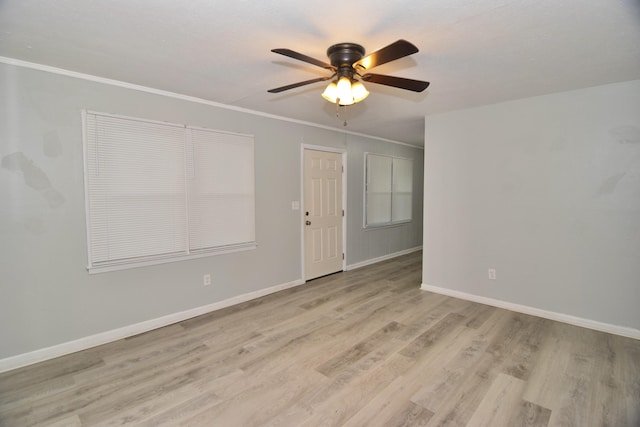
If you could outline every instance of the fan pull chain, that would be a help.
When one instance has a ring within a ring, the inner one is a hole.
[[[339,119],[341,119],[340,114],[340,102],[339,104],[340,99],[338,98],[337,97],[336,104],[336,117]],[[347,106],[345,105],[343,105],[343,111],[344,121],[343,126],[347,127],[346,126],[348,125],[347,121],[346,112]]]

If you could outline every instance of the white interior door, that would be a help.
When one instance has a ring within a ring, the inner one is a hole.
[[[342,196],[342,180],[343,172],[341,153],[304,149],[304,215],[305,281],[318,277],[343,270],[343,219]]]

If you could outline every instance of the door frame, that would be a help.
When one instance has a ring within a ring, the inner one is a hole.
[[[305,200],[304,189],[304,154],[305,150],[321,151],[341,154],[342,164],[344,171],[342,175],[342,204],[345,214],[342,218],[342,249],[344,254],[344,258],[342,264],[342,270],[346,272],[347,258],[347,223],[346,219],[348,214],[346,207],[347,195],[347,153],[346,149],[308,144],[301,144],[300,157],[300,217],[299,215],[300,223],[301,237],[300,241],[301,257],[301,280],[306,283],[305,274],[305,225],[304,204]]]

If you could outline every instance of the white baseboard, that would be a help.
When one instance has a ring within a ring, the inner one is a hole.
[[[421,250],[422,250],[422,246],[418,246],[416,247],[404,250],[390,254],[375,258],[363,261],[358,263],[347,265],[346,268],[347,271],[352,270],[363,267],[383,261],[404,255]]]
[[[423,283],[420,289],[461,299],[484,304],[526,314],[561,322],[590,329],[626,337],[640,340],[640,330],[629,327],[614,325],[582,318],[570,315],[545,310],[537,308],[504,301],[440,287],[429,285]]]
[[[304,284],[304,280],[300,279],[291,282],[282,284],[237,296],[221,301],[153,319],[116,329],[45,348],[3,359],[0,359],[0,373],[40,362],[125,338],[182,321],[217,310],[254,299],[286,289]]]

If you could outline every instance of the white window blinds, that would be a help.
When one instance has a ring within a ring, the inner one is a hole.
[[[391,223],[392,205],[392,158],[383,156],[367,154],[366,171],[366,226]]]
[[[393,170],[392,177],[392,222],[409,222],[412,218],[412,186],[413,172],[412,167],[413,163],[411,159],[393,158],[392,165]]]
[[[412,167],[412,160],[382,155],[365,153],[365,227],[385,226],[400,223],[412,221],[412,178],[413,174]]]
[[[186,157],[190,160],[192,173],[188,183],[189,205],[189,225],[190,249],[194,251],[216,247],[224,247],[242,244],[253,244],[255,239],[254,198],[254,160],[252,139],[239,135],[229,134],[202,129],[190,129],[191,141],[188,148],[194,152]]]
[[[85,156],[86,166],[85,181],[87,212],[88,266],[90,273],[176,260],[208,253],[255,247],[254,204],[253,137],[247,136],[92,112],[85,112]]]

